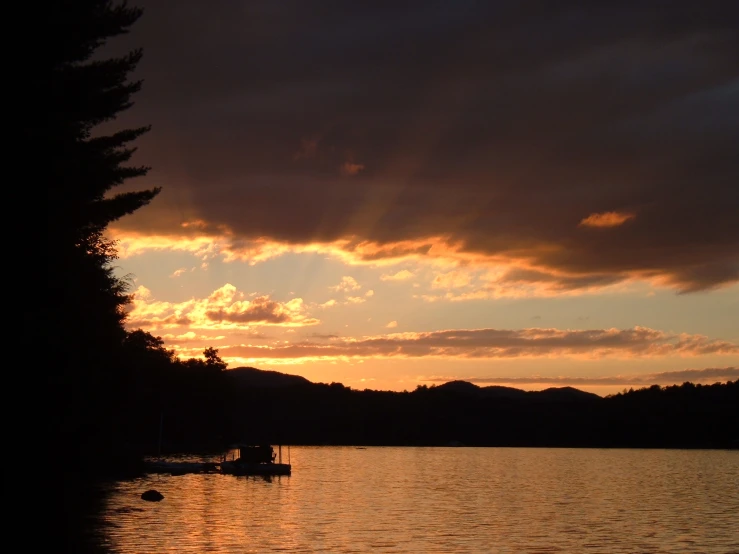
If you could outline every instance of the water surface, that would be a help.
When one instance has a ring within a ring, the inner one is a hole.
[[[290,452],[293,474],[289,477],[260,478],[217,475],[153,476],[115,484],[109,492],[97,523],[110,553],[371,552],[488,552],[492,553],[597,552],[698,552],[739,553],[739,451],[727,451],[484,448],[292,447]],[[162,503],[142,502],[140,494],[151,487],[165,494]]]

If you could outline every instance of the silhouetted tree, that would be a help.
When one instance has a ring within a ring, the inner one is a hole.
[[[105,133],[98,128],[132,105],[131,98],[142,83],[127,80],[143,54],[138,49],[122,57],[105,59],[99,51],[109,38],[126,33],[142,14],[141,10],[107,0],[50,1],[38,9],[26,28],[33,28],[41,43],[28,52],[29,77],[21,145],[27,158],[34,162],[29,172],[31,182],[47,191],[47,239],[44,251],[48,265],[47,305],[27,314],[27,319],[43,324],[46,335],[46,384],[54,391],[56,431],[69,440],[92,442],[89,435],[95,426],[102,427],[117,408],[116,397],[123,370],[121,349],[126,336],[124,306],[128,300],[126,282],[114,275],[112,264],[116,257],[115,245],[103,235],[108,224],[152,201],[160,189],[110,194],[113,189],[133,177],[145,175],[148,168],[126,165],[135,150],[130,144],[148,130],[148,126]]]
[[[227,365],[218,355],[218,350],[212,347],[208,347],[203,352],[206,362],[207,366],[215,370],[222,371],[226,369]]]

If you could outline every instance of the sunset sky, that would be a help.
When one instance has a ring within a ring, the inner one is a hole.
[[[339,382],[357,389],[406,390],[456,379],[534,389],[568,385],[602,394],[653,384],[727,381],[739,374],[739,2],[522,1],[332,2],[279,1],[139,2],[145,13],[128,36],[110,42],[108,55],[141,46],[145,54],[133,78],[145,80],[132,108],[112,126],[152,124],[151,132],[139,139],[134,164],[152,166],[149,176],[126,184],[126,191],[161,185],[163,192],[147,207],[115,224],[108,233],[119,242],[118,274],[130,276],[135,294],[127,325],[157,334],[183,357],[197,356],[213,345],[230,367],[249,366],[301,375],[315,382]]]

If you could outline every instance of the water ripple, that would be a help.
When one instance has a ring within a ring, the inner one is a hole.
[[[213,474],[172,477],[160,475],[119,483],[110,491],[100,521],[109,551],[124,554],[132,553],[357,552],[471,552],[510,553],[601,552],[606,553],[739,552],[739,451],[699,451],[473,448],[390,448],[292,447],[293,474],[289,477],[251,478]],[[139,495],[152,487],[166,497],[159,503],[144,503]]]

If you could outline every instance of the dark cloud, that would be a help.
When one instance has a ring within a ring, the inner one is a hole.
[[[709,383],[731,381],[739,378],[739,368],[731,367],[721,368],[690,369],[675,371],[637,375],[594,377],[507,377],[480,378],[472,377],[463,379],[480,385],[505,384],[521,385],[530,384],[549,384],[559,386],[594,386],[601,385],[605,386],[622,385],[650,385],[654,384],[665,385],[688,382],[699,383]],[[438,377],[426,380],[430,382],[445,382],[459,378]]]
[[[541,271],[521,269],[516,269],[506,272],[497,282],[509,284],[544,284],[550,286],[555,290],[560,291],[567,291],[581,289],[591,287],[598,287],[607,286],[618,282],[622,279],[619,275],[609,274],[593,274],[577,276],[566,276],[549,274]]]
[[[340,337],[341,336],[337,334],[321,333],[312,333],[308,335],[306,335],[310,338],[316,339],[329,340],[336,339]]]
[[[521,255],[544,273],[508,276],[539,281],[548,271],[561,275],[561,289],[614,283],[633,274],[663,278],[684,291],[700,290],[739,280],[739,27],[739,5],[735,2],[584,1],[414,2],[187,1],[175,4],[140,1],[146,12],[129,37],[113,46],[141,45],[146,52],[138,73],[146,84],[126,122],[153,123],[153,132],[141,140],[139,161],[155,167],[147,181],[165,186],[162,197],[123,224],[175,233],[183,219],[196,218],[232,229],[236,238],[263,237],[299,243],[353,236],[382,243],[444,235],[469,253]],[[605,228],[581,227],[584,218],[607,211],[634,214],[626,224]]]
[[[290,314],[284,313],[280,311],[281,307],[277,302],[270,302],[250,307],[239,311],[229,312],[225,310],[215,310],[207,312],[207,316],[210,320],[218,322],[247,323],[254,323],[277,324],[291,321]]]
[[[236,302],[225,308],[212,309],[206,312],[207,318],[214,322],[245,323],[280,324],[304,321],[304,316],[298,311],[289,309],[288,305],[271,300],[265,296],[255,298],[249,303]]]

